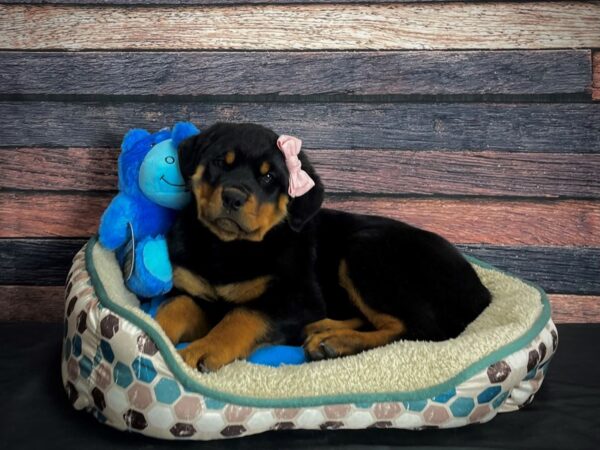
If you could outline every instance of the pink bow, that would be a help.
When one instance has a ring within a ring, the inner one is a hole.
[[[292,136],[285,135],[281,135],[277,141],[278,148],[282,151],[289,173],[289,188],[288,192],[291,197],[298,197],[303,195],[311,189],[315,184],[314,180],[309,176],[307,172],[301,169],[301,162],[298,157],[301,147],[302,141],[299,139]]]

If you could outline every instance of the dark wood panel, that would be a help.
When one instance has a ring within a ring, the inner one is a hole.
[[[348,198],[333,196],[326,201],[325,206],[350,212],[380,215],[397,219],[441,234],[453,242],[513,245],[600,246],[600,201],[549,201],[545,202],[492,200],[412,199],[356,197]],[[101,215],[111,199],[111,195],[20,193],[0,193],[0,238],[25,237],[88,237],[96,232]]]
[[[297,135],[304,140],[305,148],[346,149],[350,148],[428,150],[483,150],[571,152],[590,153],[600,152],[600,104],[450,104],[392,103],[374,104],[352,103],[263,103],[219,104],[203,103],[123,103],[109,104],[89,102],[75,103],[51,102],[0,102],[0,147],[22,146],[117,147],[126,131],[131,128],[159,129],[180,120],[190,120],[202,127],[218,120],[259,122],[269,126],[279,133]]]
[[[566,295],[554,294],[549,296],[552,307],[552,319],[557,323],[600,323],[600,297],[596,296],[586,296]]]
[[[224,7],[181,6],[145,7],[141,6],[121,7],[85,7],[62,5],[0,5],[0,15],[5,18],[0,24],[0,48],[27,50],[130,50],[223,50],[334,50],[481,49],[552,49],[600,47],[600,36],[597,32],[600,10],[597,3],[577,1],[551,2],[454,2],[446,4],[419,3],[387,4],[359,4],[343,7],[333,4],[276,5],[270,4]]]
[[[0,286],[0,321],[25,321],[48,322],[63,322],[64,312],[64,286]],[[549,296],[552,307],[552,317],[555,323],[600,323],[600,296],[585,296],[553,294]]]
[[[600,248],[549,247],[470,245],[458,245],[462,250],[500,268],[537,283],[550,293],[559,293],[589,295],[600,295]],[[0,243],[0,285],[63,285],[71,263],[71,259],[86,241],[82,239],[2,239]]]
[[[307,152],[325,183],[328,192],[335,193],[480,195],[493,196],[540,197],[562,197],[581,198],[600,197],[600,154],[566,154],[548,153],[541,156],[535,153],[477,152],[449,152],[374,150],[308,150]],[[114,191],[117,184],[117,165],[118,149],[93,148],[5,148],[0,150],[0,165],[3,175],[0,179],[0,188],[27,190],[91,190]]]
[[[64,313],[64,294],[65,290],[64,286],[0,286],[0,321],[25,321],[48,322],[62,322]]]
[[[0,239],[0,285],[12,285],[16,284],[33,285],[59,285],[64,283],[74,256],[84,244],[86,240],[78,239]]]
[[[600,248],[534,247],[517,247],[466,245],[458,245],[465,253],[476,257],[525,279],[536,283],[550,293],[562,293],[592,295],[600,294]]]
[[[590,92],[591,55],[589,50],[560,51],[430,52],[283,52],[274,53],[254,52],[92,52],[78,53],[56,52],[0,52],[0,79],[7,80],[0,84],[0,94],[143,95],[267,95],[271,96],[306,95],[332,96],[337,95],[543,94]]]

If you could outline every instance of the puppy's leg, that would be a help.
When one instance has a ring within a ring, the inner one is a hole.
[[[186,295],[179,295],[169,300],[160,307],[156,315],[156,320],[165,332],[169,339],[175,344],[184,341],[190,341],[198,339],[207,334],[210,328],[208,321],[205,314],[192,298]]]
[[[236,308],[225,315],[223,319],[204,337],[191,343],[188,347],[180,351],[182,358],[190,366],[204,372],[213,371],[235,360],[247,357],[267,336],[269,332],[269,323],[263,314],[243,308]]]
[[[366,323],[360,318],[356,318],[347,320],[335,320],[327,318],[309,324],[304,328],[304,332],[306,336],[331,330],[347,329],[354,330],[359,328]]]
[[[346,328],[331,329],[327,331],[322,331],[308,336],[304,346],[306,353],[314,360],[355,354],[365,350],[388,344],[406,333],[405,324],[398,318],[385,313],[381,313],[366,304],[364,300],[348,275],[347,263],[342,259],[339,269],[339,283],[346,290],[351,301],[374,327],[375,331],[362,332]]]

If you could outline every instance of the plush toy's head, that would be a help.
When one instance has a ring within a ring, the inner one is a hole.
[[[135,129],[128,132],[123,141],[121,154],[119,158],[119,187],[121,191],[133,196],[143,196],[161,206],[172,209],[181,209],[189,202],[190,196],[179,170],[177,147],[182,140],[199,133],[198,129],[190,123],[181,122],[175,125],[172,130],[164,129],[156,133],[151,134],[145,130]]]

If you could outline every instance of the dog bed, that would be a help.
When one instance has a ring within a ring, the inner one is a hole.
[[[155,321],[141,309],[139,299],[126,289],[115,255],[92,238],[76,256],[67,280],[62,375],[67,394],[75,408],[88,410],[101,422],[122,430],[128,430],[159,438],[204,440],[243,436],[271,430],[390,428],[416,429],[433,427],[448,428],[489,421],[499,412],[514,411],[529,403],[541,385],[558,341],[557,331],[551,319],[548,299],[542,290],[475,259],[469,260],[494,297],[490,305],[458,338],[440,342],[400,341],[350,357],[274,368],[239,360],[214,373],[200,373],[187,367]]]

